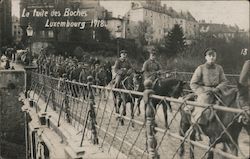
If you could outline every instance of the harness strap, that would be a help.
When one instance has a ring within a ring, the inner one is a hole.
[[[221,97],[220,97],[215,93],[213,91],[213,93],[216,98],[223,106],[228,106],[222,101]]]

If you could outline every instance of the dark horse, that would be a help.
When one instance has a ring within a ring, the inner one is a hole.
[[[183,88],[185,84],[183,81],[172,78],[160,78],[155,81],[154,80],[153,89],[156,95],[171,97],[177,98],[181,96],[183,92]],[[152,102],[155,108],[159,104],[163,106],[163,110],[165,122],[165,127],[168,128],[168,121],[167,112],[168,106],[172,112],[171,104],[170,106],[170,101],[162,101],[158,99],[153,99]],[[137,102],[138,109],[139,114],[140,112],[140,105],[139,103],[138,105],[140,99],[138,99],[138,103]],[[137,81],[138,84],[140,80],[141,84],[143,80],[139,79],[133,81]],[[145,109],[147,108],[144,108],[145,112],[146,111]],[[145,88],[141,89],[144,90],[144,89]],[[139,75],[138,77],[140,77]],[[140,86],[141,88],[141,85]]]
[[[240,118],[235,113],[218,110],[214,112],[212,110],[213,115],[209,114],[210,118],[207,125],[200,125],[201,128],[205,135],[209,137],[209,145],[214,149],[218,143],[223,143],[223,151],[227,152],[227,145],[233,154],[233,155],[238,156],[238,138],[243,126],[247,131],[249,135],[250,129],[249,114],[241,115],[240,114]],[[230,108],[242,108],[245,104],[247,99],[246,94],[247,89],[238,84],[238,89],[232,92],[232,94],[227,97],[222,101]],[[191,118],[191,114],[183,110],[182,109],[181,114],[180,128],[179,135],[184,136],[187,130],[190,128],[191,124],[190,120]],[[219,118],[221,122],[227,130],[230,135],[232,139],[225,133],[220,137],[221,133],[223,133],[223,128],[218,119]],[[179,153],[180,157],[184,156],[184,144],[182,144],[180,148]],[[190,150],[190,158],[193,159],[194,155],[193,150],[194,147],[191,143]],[[207,158],[209,159],[213,159],[214,155],[213,151],[209,151]],[[215,94],[211,92],[207,93],[211,93],[211,97],[210,101],[214,101],[217,99]],[[191,140],[195,140],[195,128],[191,133],[190,138]],[[204,112],[207,116],[207,111],[211,111],[208,109]],[[238,121],[240,119],[245,119],[243,120]]]

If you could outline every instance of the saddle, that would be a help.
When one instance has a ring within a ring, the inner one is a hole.
[[[215,98],[215,100],[212,104],[220,105],[221,106],[225,106],[227,107],[232,104],[232,103],[235,99],[237,94],[237,89],[233,88],[235,89],[231,89],[227,95],[218,94],[214,94]],[[202,124],[209,122],[214,118],[214,114],[216,110],[208,109],[206,109],[202,114],[201,118],[199,123],[204,123]],[[191,115],[195,108],[195,106],[191,105],[186,105],[183,109],[185,112],[186,113]],[[196,93],[190,93],[192,94],[188,94],[183,100],[185,101],[188,100],[192,101],[196,101],[197,95],[194,94]]]

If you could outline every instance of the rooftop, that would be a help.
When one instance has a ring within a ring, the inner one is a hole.
[[[172,7],[167,7],[166,5],[162,6],[158,3],[156,3],[154,4],[142,1],[143,2],[132,2],[131,5],[131,9],[136,9],[143,8],[157,12],[169,15],[170,17],[184,19],[191,21],[196,21],[196,20],[191,14],[189,11],[185,12],[182,11],[180,12],[175,11]]]
[[[204,32],[209,32],[218,33],[216,32],[225,33],[230,33],[239,31],[239,30],[238,26],[232,26],[224,24],[208,23],[199,23],[200,30]]]

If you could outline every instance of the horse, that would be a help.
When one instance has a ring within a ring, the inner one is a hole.
[[[153,89],[156,95],[171,97],[177,98],[181,96],[182,96],[184,85],[187,83],[185,82],[177,79],[171,78],[157,78],[154,82],[152,90]],[[168,121],[167,112],[168,106],[171,112],[172,110],[170,102],[171,101],[163,101],[156,99],[152,99],[152,102],[155,108],[159,104],[163,106],[163,110],[165,123],[165,127],[168,128]],[[134,82],[139,83],[143,86],[142,82],[143,81],[139,75],[140,78],[135,79]],[[140,110],[140,104],[137,104],[138,110],[138,115],[141,111]],[[145,112],[146,111],[146,107],[144,107]],[[142,89],[143,92],[144,88],[144,87]]]
[[[120,114],[120,108],[122,104],[122,109],[123,107],[121,114],[122,116],[126,116],[126,104],[129,103],[130,103],[131,113],[131,119],[134,119],[134,110],[135,98],[132,94],[120,92],[113,91],[113,97],[115,110],[117,114]],[[121,81],[115,88],[123,89],[128,90],[134,90],[133,79],[135,72],[136,71],[131,69],[127,73],[126,72],[124,77]],[[120,119],[121,125],[124,125],[124,121],[121,117]],[[134,127],[134,123],[132,121],[132,127]]]
[[[235,113],[218,110],[212,114],[206,111],[210,110],[208,108],[203,114],[209,116],[209,122],[205,125],[199,125],[204,134],[209,137],[209,146],[215,148],[217,144],[222,143],[223,145],[223,151],[227,152],[228,151],[226,146],[228,146],[233,154],[233,155],[238,156],[238,138],[243,126],[250,135],[250,123],[249,121],[250,113],[241,118],[237,117]],[[245,106],[246,101],[243,101],[246,99],[245,94],[245,89],[238,84],[238,89],[234,89],[236,90],[231,92],[233,93],[224,99],[223,98],[223,103],[226,103],[228,108],[242,108],[242,106]],[[179,132],[180,136],[185,136],[185,134],[189,129],[191,125],[191,114],[186,111],[185,112],[182,108],[181,113],[180,128]],[[222,125],[218,122],[217,117],[219,118],[221,122],[227,130],[230,135],[232,139],[225,133],[221,136],[219,135],[224,132]],[[178,153],[181,158],[184,154],[184,143],[182,143]],[[211,94],[211,99],[208,99],[208,101],[213,101],[214,104],[217,99],[215,94],[211,92],[207,92]],[[193,151],[194,147],[191,143],[190,150],[190,159],[194,159],[194,155]],[[214,155],[213,151],[209,151],[207,158],[209,159],[213,159]],[[191,133],[190,138],[191,140],[195,140],[195,128]],[[240,121],[238,119],[246,119]],[[249,106],[248,109],[249,111]]]
[[[144,91],[143,78],[143,73],[139,71],[136,71],[133,77],[134,92],[135,91],[142,92]],[[140,108],[140,104],[143,97],[139,95],[133,95],[134,100],[135,99],[137,98],[137,102],[136,107],[138,108],[137,115],[138,117],[141,113]]]

